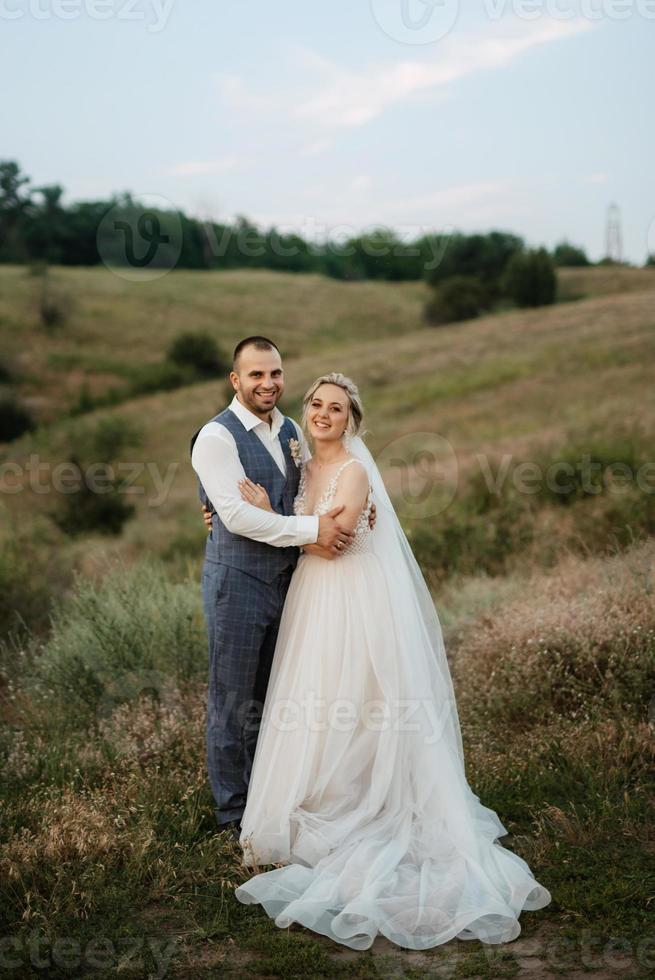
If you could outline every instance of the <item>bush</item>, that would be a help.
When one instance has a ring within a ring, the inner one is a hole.
[[[444,280],[435,290],[433,297],[425,306],[424,316],[428,323],[436,325],[476,318],[487,306],[487,299],[486,292],[481,282],[475,276],[457,275]]]
[[[564,241],[555,246],[553,253],[553,261],[555,266],[578,267],[590,265],[589,261],[584,250],[566,241]]]
[[[56,546],[61,543],[59,537],[45,518],[39,517],[31,520],[29,524],[12,522],[10,510],[0,505],[0,525],[4,529],[0,541],[0,641],[4,641],[12,634],[23,635],[26,626],[32,633],[42,634],[49,624],[51,597],[62,594],[69,584],[71,573],[69,558]]]
[[[79,488],[65,494],[61,510],[51,515],[56,524],[69,535],[95,531],[105,534],[119,534],[124,524],[135,512],[134,506],[127,503],[120,494],[121,476],[110,476],[109,466],[128,448],[141,445],[141,431],[134,424],[123,418],[112,416],[97,422],[94,427],[71,433],[71,442],[75,447],[67,459],[81,476]],[[107,466],[106,472],[89,472],[89,466]]]
[[[108,535],[119,535],[124,524],[135,513],[135,506],[126,503],[119,495],[117,481],[108,481],[107,489],[101,493],[90,483],[83,467],[76,456],[70,456],[68,462],[79,468],[81,484],[79,489],[65,497],[65,503],[60,512],[53,514],[53,519],[60,529],[71,536],[94,531]]]
[[[158,694],[160,686],[170,682],[178,684],[204,676],[206,669],[206,638],[200,592],[195,582],[172,583],[159,563],[145,561],[131,568],[116,566],[97,585],[81,576],[77,576],[74,594],[55,608],[51,637],[45,646],[39,662],[39,679],[60,698],[73,706],[108,713],[119,703],[134,699],[144,692]]]
[[[129,390],[131,395],[145,394],[160,391],[172,390],[194,381],[197,376],[197,370],[188,365],[183,365],[169,361],[159,363],[143,365],[132,370]]]
[[[29,411],[17,401],[12,394],[0,396],[0,442],[9,442],[18,438],[25,433],[35,429],[36,424]]]
[[[72,300],[68,294],[54,290],[50,284],[47,268],[41,276],[41,289],[39,297],[39,314],[42,325],[48,330],[64,325],[70,317],[72,306]]]
[[[71,434],[71,439],[75,446],[77,451],[87,458],[88,462],[102,461],[108,463],[115,461],[126,449],[139,447],[142,442],[142,430],[133,422],[126,418],[118,416],[109,416],[95,422],[91,427],[78,429]]]
[[[500,295],[500,279],[510,257],[525,246],[522,239],[507,232],[493,231],[486,234],[472,234],[468,235],[457,232],[448,236],[443,243],[433,238],[423,239],[424,247],[430,244],[429,253],[440,257],[435,265],[430,264],[426,270],[426,278],[429,285],[437,287],[446,280],[454,276],[472,276],[482,282],[490,298],[495,301]],[[426,253],[424,261],[429,257]]]
[[[634,475],[647,460],[647,437],[636,429],[618,424],[612,433],[600,430],[585,435],[569,434],[569,441],[557,452],[540,453],[537,462],[547,476],[539,491],[544,501],[566,506],[580,499],[593,499],[607,493],[613,479],[621,480],[622,474],[630,473]]]
[[[536,307],[553,303],[556,295],[557,279],[553,262],[545,249],[540,249],[517,253],[508,262],[503,278],[503,288],[509,297],[520,307]]]
[[[455,499],[433,520],[410,521],[407,533],[418,562],[436,587],[451,574],[508,574],[520,560],[536,560],[542,567],[549,567],[565,549],[574,553],[613,553],[655,533],[655,494],[639,487],[636,476],[648,459],[649,433],[618,423],[612,431],[596,430],[585,432],[568,432],[562,445],[553,447],[537,446],[526,456],[516,456],[508,467],[501,456],[487,457],[485,469],[474,470],[461,482]]]
[[[230,366],[225,360],[213,338],[207,333],[185,333],[177,337],[170,346],[167,356],[169,361],[181,367],[187,367],[192,369],[198,377],[214,377],[229,371]]]
[[[445,579],[455,574],[472,575],[483,573],[490,575],[507,574],[515,555],[523,554],[534,538],[535,524],[531,501],[511,490],[504,490],[499,497],[488,490],[481,474],[471,479],[462,496],[447,509],[439,520],[415,521],[407,527],[407,536],[416,558],[428,580],[437,589]]]

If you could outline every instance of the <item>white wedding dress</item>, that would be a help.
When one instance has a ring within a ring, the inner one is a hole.
[[[361,439],[355,439],[352,459],[341,467],[313,512],[328,512],[345,465],[365,465],[371,486],[367,506],[357,522],[355,540],[344,555],[332,561],[301,553],[284,606],[254,761],[240,838],[246,867],[279,866],[254,875],[234,891],[241,903],[259,903],[281,928],[295,922],[354,949],[368,949],[378,933],[405,948],[426,949],[455,938],[507,943],[520,935],[520,911],[541,909],[552,900],[549,891],[537,882],[525,860],[496,842],[507,832],[495,812],[482,804],[466,781],[458,716],[438,618],[423,579],[398,522],[376,466]],[[305,473],[295,503],[296,514],[305,513]],[[372,498],[379,512],[374,530],[369,530],[368,515]]]

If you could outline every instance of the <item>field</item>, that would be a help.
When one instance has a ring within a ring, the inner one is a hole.
[[[421,319],[427,288],[421,283],[338,282],[309,274],[173,272],[153,282],[126,281],[103,269],[53,269],[47,287],[69,310],[64,323],[46,330],[38,320],[40,277],[21,267],[0,266],[0,364],[9,376],[7,384],[40,422],[37,429],[1,446],[0,621],[6,637],[0,658],[3,924],[16,976],[44,976],[32,953],[37,937],[50,976],[293,977],[598,976],[646,977],[655,969],[655,766],[655,468],[654,463],[655,269],[561,269],[558,304],[535,310],[513,310],[435,329]],[[286,391],[282,407],[297,419],[303,391],[319,373],[339,369],[358,381],[366,410],[367,441],[379,462],[434,595],[455,679],[470,784],[511,831],[507,846],[523,856],[554,898],[547,910],[523,914],[520,940],[499,948],[455,941],[425,954],[409,953],[380,938],[369,952],[352,954],[301,929],[278,930],[261,911],[236,903],[231,891],[244,876],[235,846],[214,831],[203,753],[206,652],[199,588],[204,533],[188,451],[189,436],[227,401],[224,377],[135,395],[135,381],[156,377],[172,339],[186,331],[210,332],[226,355],[243,335],[260,332],[277,341],[284,355]],[[103,461],[134,475],[133,514],[119,534],[69,533],[53,520],[64,504],[51,479],[56,467],[76,456]],[[581,468],[584,459],[595,468],[587,482]],[[42,486],[34,478],[34,460],[42,465]]]

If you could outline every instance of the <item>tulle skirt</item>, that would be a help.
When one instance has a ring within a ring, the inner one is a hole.
[[[456,937],[492,943],[510,942],[520,934],[519,913],[544,907],[552,900],[549,891],[536,881],[527,863],[496,840],[508,833],[495,812],[484,806],[468,786],[460,759],[445,750],[433,697],[402,697],[412,690],[411,678],[402,677],[398,630],[386,579],[377,556],[366,552],[330,561],[303,554],[292,579],[282,617],[242,824],[241,840],[245,867],[280,866],[254,875],[234,891],[239,902],[260,904],[280,928],[295,922],[356,950],[369,948],[378,933],[404,948],[427,949]]]

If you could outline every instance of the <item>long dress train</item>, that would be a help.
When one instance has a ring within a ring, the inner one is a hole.
[[[520,911],[541,909],[552,900],[549,891],[536,881],[527,863],[495,840],[508,833],[495,812],[482,804],[465,779],[458,720],[447,666],[416,655],[416,645],[425,642],[423,620],[407,610],[411,594],[404,595],[399,566],[395,577],[372,547],[384,507],[378,504],[378,526],[369,532],[368,519],[372,492],[357,523],[354,544],[335,562],[302,553],[290,585],[279,631],[240,836],[246,866],[283,865],[254,875],[234,891],[241,903],[259,903],[280,928],[294,921],[354,949],[368,949],[378,933],[405,948],[426,949],[456,937],[492,943],[510,942],[520,934]],[[342,466],[314,511],[318,514],[330,510]],[[294,510],[304,514],[305,482],[303,475]]]

